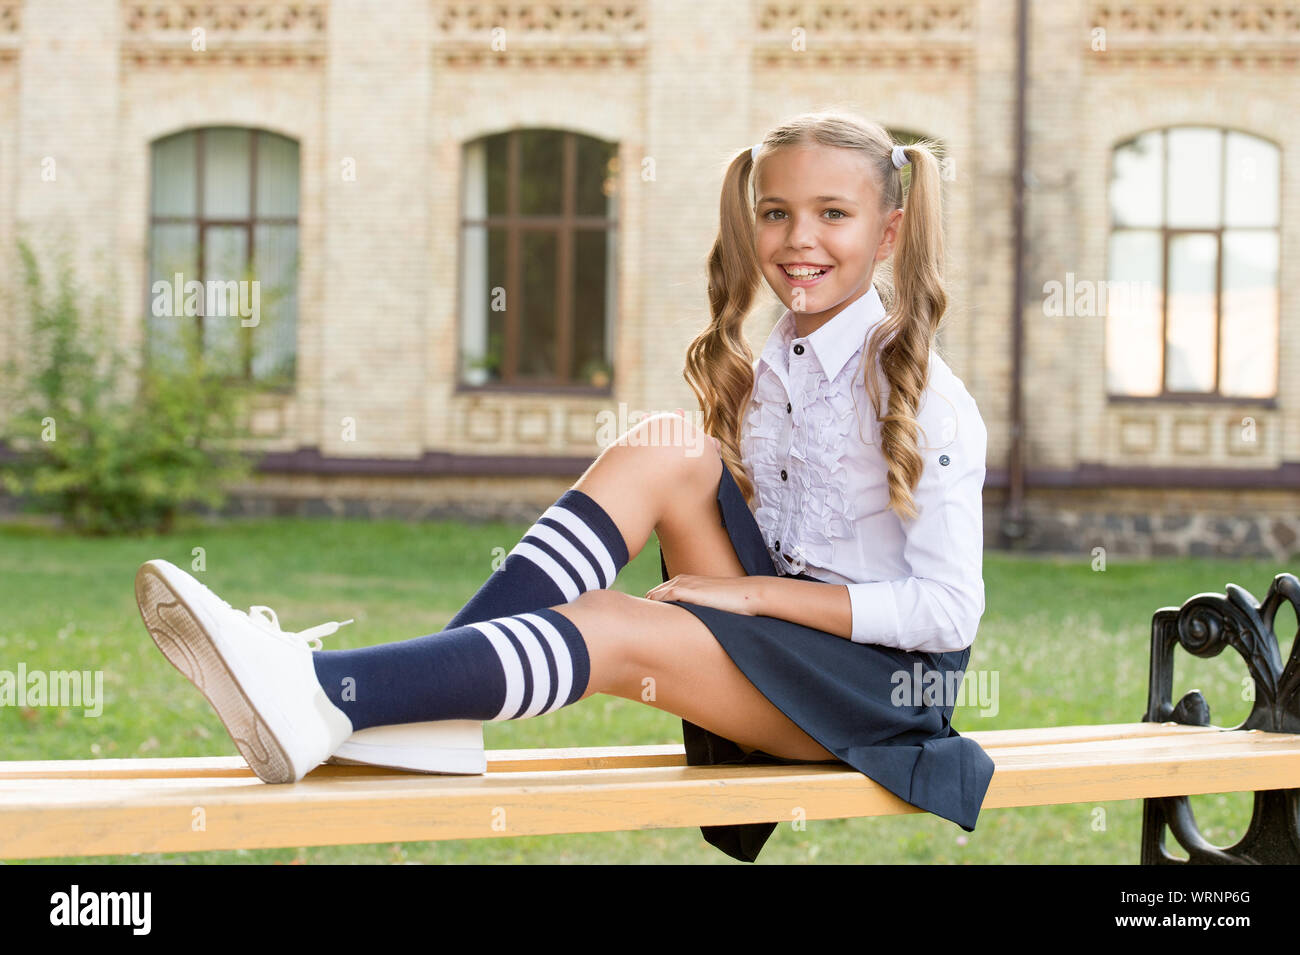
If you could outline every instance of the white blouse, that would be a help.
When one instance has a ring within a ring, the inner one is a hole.
[[[959,651],[972,645],[985,604],[982,570],[983,538],[981,495],[986,471],[987,431],[972,396],[936,351],[930,353],[930,379],[917,414],[919,450],[924,460],[923,474],[913,494],[919,516],[905,524],[888,506],[887,464],[879,448],[880,426],[867,399],[864,377],[865,340],[886,313],[875,287],[808,336],[795,337],[794,315],[788,309],[773,329],[755,366],[755,383],[742,427],[740,454],[757,488],[754,516],[780,574],[804,573],[823,581],[847,585],[852,605],[852,640],[923,652]],[[887,408],[888,384],[876,359],[882,411]]]

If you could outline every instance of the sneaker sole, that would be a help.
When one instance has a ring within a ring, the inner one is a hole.
[[[370,765],[412,772],[447,774],[485,774],[486,768],[482,722],[473,720],[452,720],[374,727],[354,732],[325,762],[342,765]]]
[[[156,645],[177,670],[195,685],[212,706],[241,754],[259,778],[268,783],[293,783],[295,776],[288,753],[267,724],[257,712],[197,615],[181,595],[176,592],[158,570],[146,563],[138,571],[135,580],[135,591],[143,622]]]

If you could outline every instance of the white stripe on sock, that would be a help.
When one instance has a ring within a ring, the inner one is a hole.
[[[567,644],[563,637],[552,623],[539,615],[532,613],[519,615],[537,626],[547,640],[556,662],[557,674],[557,688],[554,703],[541,712],[548,713],[564,705],[573,688],[573,668],[571,655]]]
[[[589,558],[584,555],[568,538],[551,526],[538,523],[526,534],[524,539],[537,538],[549,545],[571,564],[582,579],[581,582],[584,590],[600,589],[604,586]]]
[[[489,641],[496,652],[504,669],[506,681],[506,692],[503,706],[496,716],[492,717],[492,721],[498,721],[510,718],[519,707],[522,700],[524,689],[524,678],[522,666],[518,653],[509,639],[493,622],[485,621],[468,624],[479,630]]]
[[[616,576],[614,563],[609,551],[596,533],[576,514],[566,508],[552,505],[540,517],[553,519],[571,530],[592,553],[600,564],[604,573],[602,587],[609,587]]]
[[[521,540],[511,551],[510,554],[517,554],[531,561],[543,570],[565,597],[565,603],[574,600],[580,592],[569,573],[548,554],[533,544]]]
[[[532,675],[532,697],[527,709],[522,712],[518,718],[525,718],[538,715],[545,704],[550,690],[550,679],[548,663],[537,636],[527,625],[513,617],[503,617],[494,622],[507,627],[517,636],[525,651]]]

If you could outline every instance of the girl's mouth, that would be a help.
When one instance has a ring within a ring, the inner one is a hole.
[[[789,285],[797,287],[810,287],[817,284],[826,277],[833,268],[833,266],[824,267],[819,274],[801,275],[797,277],[789,274],[784,266],[779,266],[782,274]]]

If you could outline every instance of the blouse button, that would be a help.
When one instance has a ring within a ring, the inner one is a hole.
[[[804,348],[802,344],[796,344],[793,346],[793,350],[796,355],[802,355],[804,351]]]
[[[782,469],[780,473],[783,481],[787,481],[787,473],[785,469]]]
[[[946,466],[950,461],[949,455],[942,455],[939,459],[939,463]]]
[[[787,406],[787,413],[792,413],[792,404],[788,402],[786,408]]]

